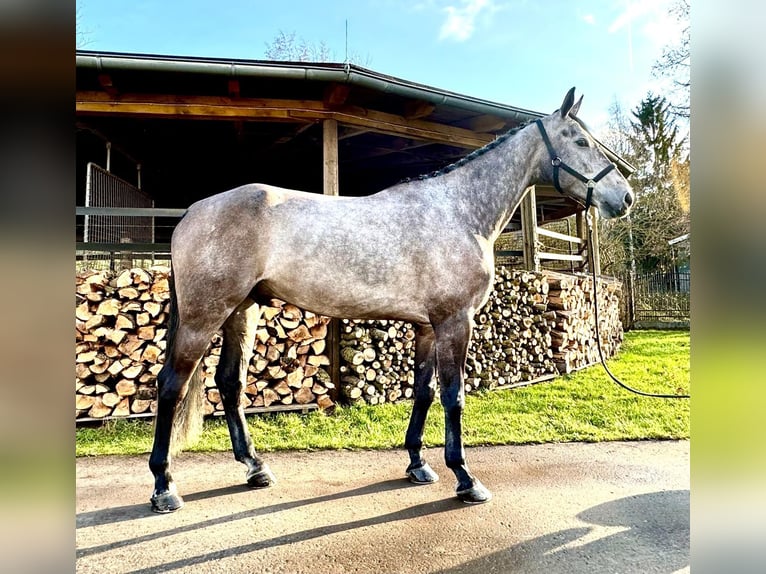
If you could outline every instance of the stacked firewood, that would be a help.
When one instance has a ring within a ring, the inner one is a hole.
[[[379,404],[413,397],[415,330],[412,324],[399,321],[361,321],[344,319],[340,323],[339,362],[340,388],[336,389],[330,377],[329,319],[275,299],[263,308],[241,401],[244,407],[290,408],[308,405],[329,408],[338,400]],[[76,274],[76,417],[133,416],[154,411],[156,407],[156,377],[164,363],[169,307],[168,268],[157,266],[148,270],[135,268],[120,272],[90,271]],[[599,362],[592,303],[593,286],[591,277],[550,272],[536,273],[497,266],[494,288],[487,303],[477,314],[466,365],[465,390],[490,389],[552,377]],[[597,289],[602,349],[606,358],[615,354],[622,341],[622,326],[619,319],[620,282],[599,279]],[[205,380],[207,414],[219,413],[224,409],[214,379],[221,352],[221,335],[216,335],[200,366]]]
[[[475,316],[473,335],[467,354],[465,390],[470,392],[480,388],[491,389],[548,378],[593,364],[599,360],[592,314],[592,279],[586,276],[572,276],[549,271],[541,272],[518,271],[504,266],[497,266],[494,287],[487,303]],[[349,402],[364,401],[371,404],[410,398],[413,392],[414,368],[414,329],[410,324],[394,321],[359,321],[343,320],[341,337],[341,379],[340,397]],[[622,328],[618,318],[619,283],[599,279],[600,326],[605,357],[613,356],[622,341]]]
[[[107,271],[87,271],[76,275],[76,417],[102,418],[108,416],[120,417],[154,412],[156,408],[156,378],[165,359],[167,320],[169,309],[168,268],[157,266],[148,270],[135,268],[115,274]],[[334,388],[327,370],[330,360],[325,345],[329,318],[316,315],[274,299],[270,305],[263,308],[242,400],[244,408],[315,404],[321,409],[334,405]],[[220,356],[221,336],[216,335],[200,366],[206,379],[207,413],[213,413],[223,408],[213,377]]]
[[[487,303],[476,315],[472,340],[468,352],[465,389],[469,392],[478,388],[492,389],[526,381],[531,381],[556,374],[551,347],[551,330],[554,324],[554,315],[546,308],[548,285],[543,274],[516,270],[503,266],[497,266],[494,287]]]
[[[126,270],[116,275],[106,271],[78,273],[76,277],[76,397],[76,417],[102,418],[109,415],[124,416],[143,413],[153,409],[156,398],[156,377],[164,360],[167,315],[169,311],[168,268],[158,267],[151,270],[137,268]]]
[[[593,280],[590,276],[560,274],[548,272],[548,308],[555,312],[555,325],[551,333],[553,357],[558,371],[563,374],[594,364],[600,360],[596,339],[593,303]],[[621,291],[621,283],[613,280],[599,279],[596,289],[599,309],[599,326],[603,353],[606,358],[613,356],[619,349],[623,339],[622,325],[619,318],[619,299]]]
[[[348,402],[364,401],[370,404],[378,404],[411,398],[413,393],[414,373],[414,346],[415,332],[412,324],[400,321],[361,321],[344,319],[341,324],[340,356],[341,360],[340,370],[341,396]]]
[[[247,381],[241,400],[243,407],[267,407],[283,405],[302,405],[315,404],[323,410],[333,405],[334,386],[327,371],[330,361],[327,348],[327,336],[330,319],[273,298],[268,306],[262,306],[253,356],[248,367]],[[207,415],[223,409],[220,393],[215,383],[214,376],[220,358],[222,337],[217,334],[203,362],[207,400]]]
[[[550,331],[553,326],[554,314],[546,309],[547,284],[541,274],[513,271],[500,265],[496,270],[495,286],[486,305],[474,318],[475,326],[467,357],[465,391],[470,392],[480,387],[492,389],[521,381],[527,381],[556,374],[550,343]],[[341,397],[349,401],[363,401],[374,404],[410,398],[413,393],[414,369],[414,329],[411,324],[397,321],[359,321],[343,320],[341,337]]]

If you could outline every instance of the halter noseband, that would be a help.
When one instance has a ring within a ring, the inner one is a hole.
[[[553,167],[553,181],[555,189],[564,196],[564,193],[560,186],[559,179],[559,168],[563,169],[570,174],[582,182],[586,184],[587,188],[586,200],[584,205],[586,213],[591,205],[593,191],[596,183],[616,167],[612,162],[592,178],[588,178],[576,170],[566,164],[555,152],[541,120],[537,119],[535,122],[539,129],[551,159],[551,163]]]

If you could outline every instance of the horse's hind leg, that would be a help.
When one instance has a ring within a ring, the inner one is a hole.
[[[198,392],[202,390],[189,383],[200,375],[196,371],[200,360],[210,342],[213,332],[197,332],[182,324],[175,335],[174,350],[168,353],[165,364],[157,377],[158,393],[154,443],[148,464],[155,478],[155,486],[151,498],[152,510],[161,513],[171,512],[180,509],[183,505],[183,500],[177,492],[176,487],[169,469],[171,460],[170,450],[171,434],[177,430],[173,428],[175,419],[182,408],[187,407],[198,410],[199,404],[186,395],[190,392]],[[199,412],[190,412],[185,415],[191,417],[202,417],[201,409]]]
[[[256,453],[246,422],[241,400],[241,394],[246,382],[248,365],[252,356],[260,310],[259,306],[250,299],[246,299],[230,316],[223,326],[223,340],[221,354],[215,377],[216,383],[220,391],[235,458],[247,466],[246,480],[249,486],[256,487],[267,487],[275,483],[275,478],[268,467]]]
[[[413,408],[405,439],[405,445],[410,457],[410,465],[406,468],[406,473],[410,481],[416,484],[428,484],[438,481],[438,476],[425,461],[422,456],[422,437],[428,411],[435,397],[436,381],[434,374],[435,369],[434,330],[430,325],[419,325],[416,330],[415,349],[415,365],[414,398]]]

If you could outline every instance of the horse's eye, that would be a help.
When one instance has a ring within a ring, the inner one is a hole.
[[[575,141],[576,145],[580,146],[581,147],[589,147],[589,144],[586,138],[581,138]]]

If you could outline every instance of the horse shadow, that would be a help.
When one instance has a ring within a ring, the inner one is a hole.
[[[133,546],[167,536],[196,531],[239,520],[272,514],[304,506],[407,488],[419,488],[403,478],[388,480],[363,486],[358,488],[311,498],[285,502],[217,517],[102,545],[76,549],[77,558],[93,555],[123,547]],[[311,539],[338,532],[400,520],[407,520],[421,516],[465,508],[464,504],[453,498],[425,503],[373,518],[308,530],[281,537],[264,540],[219,552],[185,560],[178,564],[163,565],[162,569],[171,569],[192,564],[205,562],[233,554],[250,552],[284,544]],[[135,504],[81,513],[76,516],[76,528],[104,525],[156,516],[148,511],[148,504]],[[191,493],[183,497],[188,502],[238,493],[253,492],[247,485],[237,485]]]
[[[508,548],[433,574],[482,574],[511,572],[523,574],[644,574],[651,572],[673,573],[689,565],[689,490],[655,492],[628,497],[604,503],[581,512],[577,518],[591,525],[566,529],[541,536],[512,546]],[[594,539],[598,526],[619,527],[624,529]]]
[[[286,502],[266,507],[252,509],[221,518],[221,522],[280,512],[302,506],[353,497],[385,492],[412,486],[406,479],[390,479],[354,489],[306,499]],[[151,513],[148,498],[146,503],[134,504],[83,512],[76,514],[76,528],[100,526],[134,520],[144,519],[148,517],[161,516]],[[237,484],[185,494],[183,498],[186,503],[238,494],[252,493],[253,489],[245,484]],[[205,523],[202,527],[213,525],[217,520],[212,520],[213,524]]]

